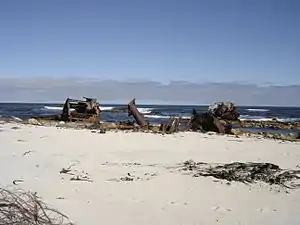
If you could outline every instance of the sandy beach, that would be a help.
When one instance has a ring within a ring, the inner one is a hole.
[[[213,135],[189,132],[166,135],[143,133],[108,132],[104,134],[94,133],[89,130],[77,130],[6,123],[0,125],[0,150],[1,187],[12,186],[37,192],[47,203],[69,216],[72,221],[79,225],[120,225],[126,224],[137,225],[159,224],[163,225],[222,224],[228,225],[239,224],[286,224],[293,225],[300,224],[300,189],[289,190],[261,183],[247,185],[242,183],[221,181],[211,177],[194,177],[184,174],[177,169],[179,164],[187,160],[191,160],[208,163],[250,162],[267,162],[276,164],[283,168],[294,169],[300,166],[300,144],[291,142],[222,135]],[[59,173],[64,169],[70,169],[70,173]],[[13,180],[20,180],[14,185]]]

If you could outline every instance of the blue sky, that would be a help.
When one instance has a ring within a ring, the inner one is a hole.
[[[80,77],[97,77],[101,79],[126,80],[130,79],[151,80],[166,82],[173,80],[184,80],[196,82],[247,82],[259,84],[300,84],[300,1],[294,0],[248,0],[125,0],[96,1],[61,0],[45,1],[25,0],[1,1],[0,10],[0,77],[30,77],[34,76],[57,77],[75,76]]]

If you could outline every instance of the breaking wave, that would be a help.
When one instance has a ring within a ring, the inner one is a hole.
[[[64,108],[62,107],[48,106],[47,106],[44,106],[43,109],[56,111],[60,111]]]
[[[143,114],[150,114],[152,112],[153,108],[138,108],[138,111]]]
[[[108,111],[113,109],[113,107],[101,107],[100,105],[100,110],[104,111]]]
[[[267,112],[270,110],[268,109],[260,109],[254,108],[250,108],[245,110],[248,110],[246,111],[255,112]]]
[[[277,121],[282,122],[300,122],[300,118],[277,118],[276,117]]]
[[[240,116],[239,119],[241,121],[255,121],[260,122],[271,121],[274,119],[272,118],[258,117],[252,116],[254,117],[250,116],[252,117],[246,117]]]
[[[171,117],[169,116],[155,115],[145,115],[143,116],[147,118],[160,119],[168,119]]]
[[[43,108],[44,110],[48,110],[51,111],[49,110],[54,111],[62,111],[63,109],[63,107],[51,106],[44,106]],[[100,105],[100,109],[102,110],[109,111],[107,110],[111,110],[114,108],[112,107],[101,107]]]
[[[295,122],[300,121],[300,118],[281,118],[275,117],[271,118],[258,116],[242,115],[239,118],[239,120],[244,121],[255,121],[259,122],[272,121],[286,122]]]
[[[145,115],[143,116],[147,118],[160,119],[167,119],[171,118],[171,116],[163,115]],[[175,118],[179,118],[179,117],[183,119],[189,119],[192,117],[188,116],[180,116],[182,117],[178,116],[175,116]]]
[[[62,111],[63,109],[63,107],[61,106],[45,106],[41,109],[51,111]],[[150,111],[154,109],[150,108],[138,108],[139,112],[143,114],[149,114],[152,112]],[[104,111],[108,111],[114,109],[114,107],[104,107],[100,106],[100,109]]]

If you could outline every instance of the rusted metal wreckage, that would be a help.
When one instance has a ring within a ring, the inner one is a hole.
[[[84,97],[85,100],[79,100],[75,99],[67,98],[64,104],[63,109],[61,114],[51,115],[42,116],[37,118],[37,119],[46,120],[52,120],[68,122],[86,122],[95,124],[100,123],[100,106],[96,99]]]
[[[84,100],[80,100],[72,99],[68,98],[65,103],[63,109],[61,117],[62,122],[63,121],[68,121],[73,122],[80,121],[84,121],[86,120],[92,123],[99,123],[100,119],[100,115],[101,109],[100,111],[100,106],[96,99],[92,98],[88,98],[84,97],[85,101]]]
[[[158,125],[150,125],[145,119],[144,115],[140,113],[133,98],[128,104],[127,107],[128,116],[133,116],[136,123],[130,121],[126,122],[112,123],[100,123],[100,113],[101,115],[100,105],[95,98],[86,98],[85,96],[84,100],[79,100],[68,98],[65,103],[61,114],[52,116],[44,117],[40,119],[44,119],[57,120],[67,122],[79,122],[90,123],[92,127],[98,128],[106,130],[112,129],[129,130],[147,130],[159,133],[172,133],[180,131],[197,131],[199,130],[203,132],[208,131],[212,131],[220,133],[230,133],[231,127],[223,123],[217,118],[213,115],[209,113],[205,113],[201,114],[197,113],[195,109],[193,109],[192,115],[191,119],[187,122],[185,127],[180,127],[182,120],[182,118],[170,117],[169,122]]]

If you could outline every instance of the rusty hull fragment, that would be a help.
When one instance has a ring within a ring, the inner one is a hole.
[[[204,113],[201,114],[197,113],[195,109],[193,109],[192,116],[189,126],[190,125],[190,130],[195,131],[199,130],[202,132],[211,131],[223,134],[230,134],[231,132],[231,126],[228,124],[222,124],[220,120],[209,113],[208,112]]]
[[[148,124],[144,118],[144,117],[138,110],[135,103],[135,99],[132,99],[128,105],[128,116],[131,116],[132,115],[136,121],[138,125],[142,128],[143,128],[147,129],[148,125]]]
[[[68,98],[65,103],[63,109],[63,111],[61,116],[61,120],[64,121],[69,122],[86,121],[92,123],[99,123],[100,109],[99,104],[96,99],[92,98],[85,98],[85,100],[80,100],[72,99]]]
[[[160,127],[159,131],[163,133],[165,133],[169,134],[174,133],[179,131],[179,128],[180,118],[170,118],[170,121],[169,119],[168,124],[161,124]]]

